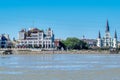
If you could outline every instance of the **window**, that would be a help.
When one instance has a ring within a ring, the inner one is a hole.
[[[1,42],[1,44],[6,44],[6,42]]]
[[[29,43],[32,43],[32,41],[29,41]]]

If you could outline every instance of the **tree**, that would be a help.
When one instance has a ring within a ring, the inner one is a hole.
[[[84,49],[88,49],[87,43],[84,42],[77,38],[73,37],[74,38],[67,38],[66,40],[62,41],[62,45],[63,43],[65,47],[65,49],[73,49],[71,50],[75,49],[77,50]]]
[[[66,49],[66,47],[64,43],[64,40],[63,40],[59,42],[59,46],[56,48],[60,50],[63,49],[61,48]]]

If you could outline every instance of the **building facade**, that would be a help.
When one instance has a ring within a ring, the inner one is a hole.
[[[95,39],[84,39],[86,38],[80,40],[85,41],[83,42],[87,43],[88,47],[91,48],[95,48],[96,46],[97,40]]]
[[[19,38],[18,42],[19,42],[17,45],[17,47],[25,48],[23,47],[30,48],[53,48],[54,46],[54,35],[52,30],[50,29],[52,28],[50,28],[44,32],[44,31],[37,28],[30,28],[27,32],[26,29],[21,29],[23,30],[19,31]]]
[[[0,37],[0,48],[11,48],[12,46],[12,42],[11,42],[8,34],[1,34]]]
[[[55,48],[61,47],[60,46],[60,41],[62,40],[58,39],[55,39],[54,43],[56,44],[54,44]]]
[[[105,35],[102,39],[101,36],[100,30],[99,32],[97,40],[97,46],[101,48],[117,48],[118,46],[118,45],[117,41],[118,43],[117,38],[117,32],[115,31],[114,37],[113,39],[110,35],[110,29],[108,21],[107,22],[106,28]]]

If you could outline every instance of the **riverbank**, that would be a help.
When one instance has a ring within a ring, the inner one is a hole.
[[[120,52],[112,52],[112,53],[108,50],[76,50],[62,51],[51,50],[47,51],[35,50],[12,50],[12,53],[17,55],[18,54],[119,54]],[[0,54],[3,54],[3,51],[0,51]]]
[[[18,50],[20,51],[13,51],[14,54],[110,54],[110,51],[106,50],[100,50],[102,51],[97,50],[93,51],[95,50],[78,50],[64,51],[35,51],[25,50],[27,51],[23,50]],[[112,54],[116,54],[118,53],[114,53]]]

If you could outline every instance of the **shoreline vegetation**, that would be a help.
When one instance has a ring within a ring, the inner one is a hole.
[[[10,52],[11,55],[11,53],[16,55],[19,54],[17,55],[22,54],[119,54],[120,52],[118,51],[117,53],[116,51],[112,52],[109,50],[62,50],[64,51],[58,50],[47,50],[33,49],[18,49],[20,50],[14,49],[12,49],[8,51],[9,50],[7,50],[2,51],[4,50],[0,50],[0,54],[3,54],[3,52],[7,51],[6,52]],[[7,53],[7,54],[8,54],[9,53]]]

